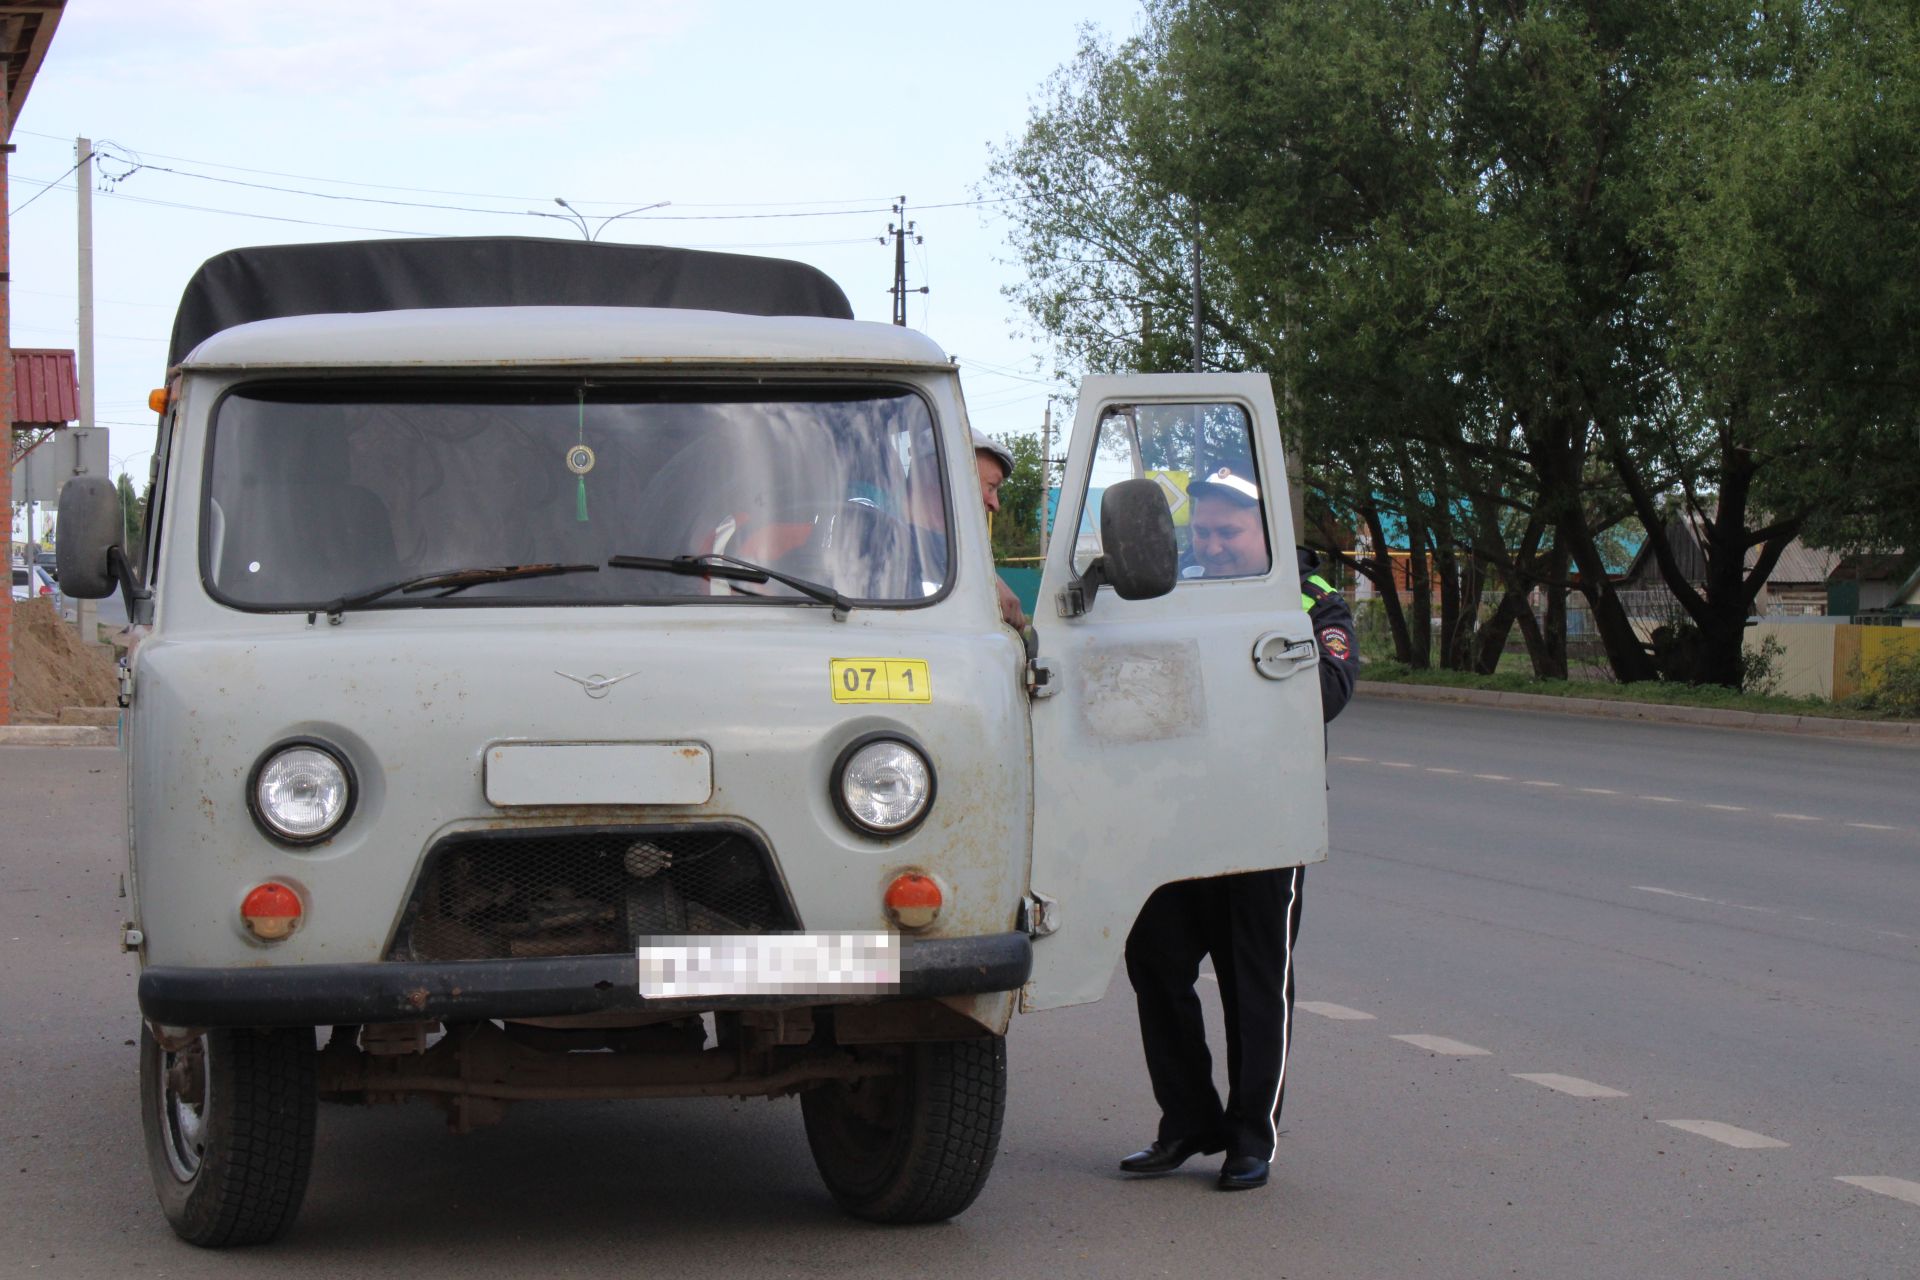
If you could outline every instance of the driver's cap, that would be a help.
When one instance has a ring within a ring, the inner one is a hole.
[[[976,453],[983,452],[987,453],[1001,463],[1006,475],[1011,476],[1014,470],[1014,457],[1007,447],[974,427],[971,431],[973,447]]]

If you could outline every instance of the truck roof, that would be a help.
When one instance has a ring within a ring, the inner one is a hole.
[[[215,333],[255,321],[305,315],[521,306],[684,308],[758,316],[801,316],[848,320],[854,315],[846,296],[828,276],[809,265],[788,260],[655,246],[618,245],[524,237],[421,238],[259,246],[229,250],[206,261],[189,280],[176,313],[167,360],[171,368]]]
[[[716,311],[635,307],[509,306],[309,315],[257,321],[222,330],[202,342],[177,363],[187,368],[418,369],[422,368],[600,366],[671,363],[685,365],[794,364],[913,369],[952,367],[943,350],[924,334],[896,325],[812,317],[750,316]]]

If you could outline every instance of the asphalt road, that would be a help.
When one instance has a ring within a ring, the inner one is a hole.
[[[290,1275],[1000,1275],[1350,1277],[1913,1277],[1920,1260],[1920,751],[1484,709],[1358,701],[1332,732],[1333,860],[1309,872],[1299,975],[1302,1004],[1281,1154],[1267,1190],[1232,1196],[1213,1191],[1211,1159],[1162,1181],[1126,1181],[1112,1163],[1150,1134],[1153,1115],[1124,984],[1102,1004],[1017,1020],[1009,1046],[1015,1080],[994,1180],[968,1215],[942,1227],[885,1230],[839,1218],[815,1179],[792,1101],[522,1105],[500,1127],[453,1138],[429,1108],[324,1109],[313,1184],[296,1227],[271,1249],[209,1255],[176,1243],[152,1203],[137,1126],[131,965],[114,950],[121,845],[118,759],[111,750],[0,748],[0,1212],[0,1276]]]

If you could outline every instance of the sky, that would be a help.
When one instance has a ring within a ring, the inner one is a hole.
[[[12,229],[11,344],[20,347],[75,347],[77,254],[74,138],[90,137],[101,160],[93,198],[96,420],[109,429],[112,465],[143,479],[155,433],[146,395],[164,381],[165,342],[182,286],[206,257],[242,245],[416,234],[581,236],[554,197],[566,198],[603,240],[721,249],[802,259],[823,269],[845,289],[860,320],[890,319],[893,248],[882,241],[901,195],[922,240],[908,254],[909,320],[958,359],[973,425],[994,434],[1038,430],[1052,382],[1048,347],[1001,292],[1017,276],[999,204],[982,202],[991,149],[1016,139],[1051,74],[1073,56],[1086,26],[1121,38],[1136,30],[1140,0],[974,0],[969,5],[875,5],[826,0],[520,0],[70,0],[14,132],[8,199]],[[603,218],[664,201],[667,206],[600,224]]]

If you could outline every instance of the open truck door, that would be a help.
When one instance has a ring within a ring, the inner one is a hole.
[[[1033,970],[1021,1002],[1027,1011],[1090,1002],[1104,995],[1136,915],[1154,888],[1172,881],[1315,862],[1327,855],[1324,735],[1313,628],[1302,605],[1284,460],[1270,381],[1260,373],[1094,377],[1084,381],[1035,615],[1040,667],[1032,716],[1034,815],[1030,884],[1036,901]],[[1109,486],[1128,479],[1153,481],[1165,492],[1180,553],[1175,587],[1157,598],[1129,600],[1099,589],[1086,573],[1100,554],[1100,499]],[[1239,558],[1201,555],[1194,538],[1194,510],[1239,524]],[[1187,492],[1209,478],[1206,501]],[[1246,540],[1264,538],[1264,555]]]

